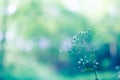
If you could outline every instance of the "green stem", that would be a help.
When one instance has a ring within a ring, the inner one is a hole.
[[[97,73],[95,69],[94,70],[95,80],[98,80]]]

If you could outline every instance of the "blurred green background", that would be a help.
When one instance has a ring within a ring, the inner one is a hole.
[[[66,51],[66,45],[70,45],[68,39],[68,38],[72,37],[81,30],[84,30],[91,27],[94,29],[94,32],[92,40],[96,46],[95,45],[96,55],[98,60],[100,64],[100,68],[98,70],[98,76],[100,80],[115,80],[119,77],[118,70],[114,69],[120,65],[120,31],[120,1],[118,0],[0,0],[0,80],[89,80],[94,80],[93,72],[89,72],[81,73],[78,67],[78,63],[72,58],[78,58],[78,56],[74,54],[71,55],[67,53],[62,53],[61,50]]]

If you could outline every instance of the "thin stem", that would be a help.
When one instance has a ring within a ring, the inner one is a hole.
[[[97,73],[95,69],[94,70],[95,80],[98,80]]]

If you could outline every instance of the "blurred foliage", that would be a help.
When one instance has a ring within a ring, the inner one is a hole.
[[[79,65],[77,60],[73,60],[78,58],[78,56],[76,55],[69,57],[70,55],[66,53],[60,53],[59,51],[62,49],[66,49],[66,44],[69,43],[67,39],[75,35],[78,31],[82,30],[86,30],[87,28],[91,27],[95,30],[94,31],[92,35],[92,42],[97,46],[94,46],[96,54],[101,66],[101,69],[106,68],[110,69],[116,66],[116,65],[120,65],[120,58],[119,60],[120,54],[119,55],[120,49],[120,41],[119,43],[120,37],[120,31],[119,27],[120,23],[120,19],[119,0],[106,0],[108,1],[101,0],[95,1],[93,0],[89,2],[88,0],[56,0],[45,0],[47,1],[41,0],[0,0],[0,61],[0,69],[2,65],[4,67],[0,72],[0,78],[4,78],[7,80],[27,80],[32,78],[35,80],[47,80],[51,77],[52,80],[57,80],[52,78],[58,75],[52,75],[54,71],[54,73],[60,73],[63,75],[75,75],[80,74],[80,72],[77,66]],[[5,53],[2,53],[2,40],[4,36],[6,40],[4,47],[5,45]],[[5,19],[6,17],[6,21],[4,26],[3,19]],[[4,31],[3,30],[6,27],[5,35],[3,35]],[[113,48],[112,43],[117,46]],[[106,73],[106,75],[112,74],[110,73]],[[59,80],[63,80],[65,79],[58,77],[61,79]],[[109,80],[113,80],[113,78],[109,78]],[[112,49],[112,52],[110,52],[110,49]],[[4,57],[1,56],[4,54]],[[116,53],[115,49],[117,49]],[[51,74],[52,76],[48,75]],[[45,77],[48,76],[48,78]],[[75,80],[77,80],[76,77]]]

